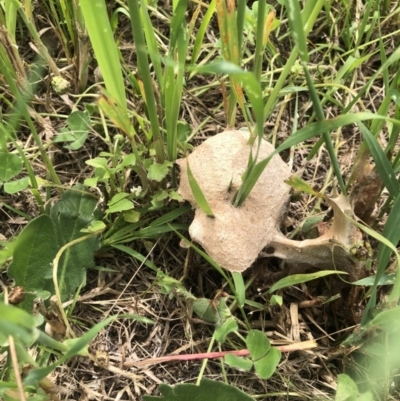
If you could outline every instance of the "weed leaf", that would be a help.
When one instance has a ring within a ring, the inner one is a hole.
[[[56,239],[54,223],[48,215],[42,215],[31,221],[18,236],[13,255],[13,260],[8,270],[8,274],[14,281],[16,286],[21,286],[26,294],[24,301],[18,306],[31,313],[34,299],[38,296],[38,292],[47,290],[54,294],[54,289],[52,277],[52,263],[59,248]]]
[[[250,353],[251,358],[254,362],[262,358],[268,353],[271,348],[270,342],[266,336],[262,331],[256,330],[251,330],[246,338],[246,345]]]
[[[303,283],[319,278],[329,275],[336,274],[348,274],[345,272],[334,270],[325,270],[320,272],[305,274],[298,274],[289,276],[282,279],[277,282],[269,289],[268,293],[272,293],[280,289],[298,284]]]
[[[262,379],[267,379],[271,377],[275,372],[277,366],[281,358],[281,352],[276,348],[271,348],[267,355],[259,360],[254,362],[255,370],[258,376]]]
[[[16,155],[8,153],[2,152],[0,155],[0,181],[7,181],[17,175],[22,169],[22,162],[20,158]]]
[[[97,208],[97,199],[87,191],[86,186],[78,185],[69,190],[64,192],[60,201],[53,206],[50,214],[55,227],[55,237],[60,248],[64,245],[83,236],[81,230],[89,227],[92,221],[100,218]],[[86,269],[94,266],[93,256],[95,251],[99,249],[100,245],[100,241],[98,236],[94,236],[82,242],[74,245],[66,249],[62,255],[58,268],[58,279],[62,300],[68,299],[75,290],[84,283],[86,275]]]

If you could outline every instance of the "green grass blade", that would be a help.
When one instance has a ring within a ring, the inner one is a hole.
[[[375,162],[376,167],[385,186],[388,190],[390,194],[393,198],[398,198],[400,190],[399,182],[397,181],[395,172],[394,172],[390,163],[380,146],[376,139],[364,124],[360,122],[358,124],[366,142]]]
[[[240,56],[240,60],[242,57],[242,49],[244,33],[244,26],[246,14],[246,1],[239,1],[237,7],[237,16],[236,20],[238,39],[238,47]],[[263,2],[259,2],[259,7],[262,7],[262,3],[266,4]]]
[[[296,46],[292,51],[272,91],[269,96],[264,108],[264,117],[267,118],[269,117],[274,107],[278,100],[280,92],[286,82],[287,78],[291,72],[291,69],[294,64],[296,60],[298,55],[298,50]],[[310,31],[318,17],[319,13],[325,2],[324,0],[308,0],[305,5],[301,14],[302,16],[302,20],[304,23],[304,34],[307,35]]]
[[[202,250],[195,245],[180,233],[178,231],[174,230],[175,232],[186,244],[192,248],[198,253],[217,270],[220,275],[227,281],[231,290],[235,293],[235,289],[234,284],[227,274],[224,269],[223,269],[209,256]]]
[[[145,100],[150,121],[153,144],[156,154],[157,163],[161,164],[165,161],[164,148],[164,144],[160,129],[156,105],[156,101],[153,89],[153,82],[150,73],[148,58],[148,53],[144,35],[142,22],[140,16],[139,0],[128,0],[129,12],[130,14],[132,31],[136,46],[138,67],[140,75],[143,81],[143,85],[145,94]]]
[[[398,47],[382,65],[378,69],[375,73],[368,81],[359,91],[352,101],[344,108],[343,113],[349,112],[352,108],[362,97],[367,92],[368,92],[371,87],[378,77],[383,71],[399,61],[400,59],[400,47]],[[370,129],[373,134],[377,131],[372,128],[372,124]]]
[[[342,194],[346,195],[347,193],[346,187],[344,183],[339,164],[332,141],[330,133],[326,132],[322,134],[325,144],[326,148],[328,152],[330,160],[341,190]],[[324,119],[324,115],[321,103],[320,101],[307,66],[305,62],[303,62],[303,67],[306,78],[307,83],[317,118],[320,122]]]
[[[188,0],[180,0],[175,10],[171,23],[170,47],[165,74],[163,91],[164,99],[166,123],[167,139],[167,152],[169,160],[176,161],[178,149],[177,142],[177,135],[178,121],[181,105],[181,101],[183,89],[185,60],[186,60],[189,37],[185,20],[185,16]]]
[[[123,245],[116,244],[112,244],[111,247],[119,250],[126,253],[139,261],[140,263],[145,265],[151,269],[156,272],[160,271],[152,261],[148,260],[148,258],[144,256],[130,247]]]
[[[372,294],[365,309],[361,323],[364,326],[370,318],[369,311],[376,306],[376,289],[382,276],[383,276],[387,268],[392,252],[396,252],[396,247],[400,239],[400,196],[398,196],[387,219],[387,221],[381,235],[372,230],[365,227],[359,227],[369,234],[381,242],[378,248],[377,260],[378,264],[376,270],[375,282],[371,290]],[[395,284],[389,297],[388,302],[398,301],[400,294],[400,269],[397,269]],[[396,254],[397,260],[399,260],[398,254]]]
[[[290,29],[293,38],[298,50],[300,58],[304,63],[307,63],[309,58],[307,50],[306,36],[304,28],[304,25],[300,8],[300,3],[296,0],[286,0],[286,6]]]
[[[306,282],[330,275],[335,274],[349,274],[343,271],[331,270],[325,270],[320,272],[305,274],[298,274],[289,276],[282,279],[275,283],[268,291],[269,295],[276,291],[280,289]]]
[[[238,307],[242,308],[244,306],[245,302],[245,294],[246,290],[244,282],[242,273],[238,272],[232,272],[232,275],[234,283],[237,296]]]
[[[329,132],[342,126],[365,120],[368,120],[376,118],[380,118],[385,119],[385,117],[380,116],[370,113],[357,113],[353,114],[349,114],[335,118],[330,120],[326,120],[310,124],[298,131],[281,144],[269,157],[261,161],[255,166],[251,176],[243,185],[242,193],[240,198],[241,202],[235,202],[235,206],[240,206],[249,194],[269,162],[275,154],[287,149],[324,132]]]
[[[141,0],[141,7],[140,9],[143,27],[145,35],[149,55],[157,78],[158,84],[161,88],[163,80],[162,75],[161,56],[158,47],[155,33],[153,25],[149,16],[145,1]]]
[[[193,71],[197,73],[220,74],[227,74],[240,80],[245,91],[250,101],[256,121],[257,131],[257,135],[262,138],[263,134],[264,113],[264,109],[261,88],[259,83],[253,73],[245,71],[240,67],[233,63],[225,61],[217,61],[204,66],[194,68]]]
[[[212,0],[208,7],[206,12],[203,18],[200,26],[197,32],[195,41],[193,47],[191,60],[191,64],[194,65],[198,58],[200,53],[206,31],[215,10],[216,6],[216,0]]]
[[[215,217],[205,197],[191,170],[188,161],[187,163],[187,171],[189,183],[191,188],[192,192],[197,204],[206,215],[210,217]]]
[[[261,81],[261,74],[264,49],[263,36],[264,38],[264,29],[265,17],[266,3],[263,1],[259,1],[258,4],[257,27],[256,28],[256,45],[254,63],[254,74],[257,80]]]
[[[107,90],[111,95],[119,104],[127,113],[127,107],[125,89],[119,57],[119,53],[113,36],[107,12],[107,8],[104,0],[81,0],[80,5],[87,29],[105,84]]]
[[[4,3],[4,10],[5,14],[6,24],[7,31],[10,36],[11,37],[14,44],[16,44],[15,32],[16,30],[17,13],[17,9],[18,9],[14,1],[10,0],[5,0]]]

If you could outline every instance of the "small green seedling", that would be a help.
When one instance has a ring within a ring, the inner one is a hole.
[[[225,355],[225,361],[229,366],[236,367],[243,370],[249,370],[254,366],[256,372],[259,377],[263,379],[267,379],[273,375],[279,362],[281,357],[281,353],[278,349],[271,346],[270,342],[264,333],[258,330],[251,330],[246,338],[246,344],[250,354],[250,358],[239,357],[234,355]]]
[[[87,138],[90,129],[91,123],[89,115],[85,112],[79,111],[74,111],[68,116],[67,123],[67,127],[62,128],[59,134],[55,137],[54,142],[58,143],[61,142],[65,142],[69,144],[64,146],[64,147],[71,150],[77,150],[81,148],[84,144]]]

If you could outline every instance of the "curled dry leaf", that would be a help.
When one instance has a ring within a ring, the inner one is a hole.
[[[249,150],[249,133],[245,131],[226,131],[206,140],[187,157],[191,170],[210,206],[216,218],[209,218],[197,205],[188,181],[186,158],[178,161],[181,171],[180,193],[184,199],[189,201],[196,210],[194,220],[188,230],[192,239],[203,246],[207,253],[221,266],[231,271],[242,271],[248,268],[265,248],[264,256],[282,258],[292,265],[301,266],[312,266],[324,268],[336,268],[347,271],[355,278],[359,277],[360,264],[353,247],[360,248],[361,233],[346,216],[353,217],[353,212],[346,198],[342,196],[332,199],[326,199],[334,211],[334,219],[329,229],[317,239],[297,241],[287,239],[279,230],[280,224],[286,204],[289,200],[290,187],[284,182],[290,175],[290,170],[278,155],[272,158],[243,205],[237,208],[232,205],[233,198],[241,183],[241,177],[247,166]],[[268,157],[274,149],[267,141],[263,141],[260,148],[259,160]]]

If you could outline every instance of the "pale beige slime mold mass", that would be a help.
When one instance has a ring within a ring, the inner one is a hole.
[[[260,177],[250,194],[241,207],[232,206],[232,200],[242,181],[241,177],[247,166],[250,148],[248,144],[249,132],[233,130],[224,132],[209,138],[198,147],[186,158],[178,161],[181,171],[180,193],[182,197],[190,202],[196,210],[194,220],[190,226],[189,231],[192,240],[202,245],[208,254],[221,266],[231,271],[242,271],[250,267],[264,247],[271,242],[278,232],[282,211],[288,199],[290,187],[283,181],[290,177],[290,170],[278,155],[273,157]],[[187,172],[187,159],[193,174],[205,196],[216,218],[210,218],[197,206],[188,181]],[[274,149],[272,145],[266,141],[262,141],[258,159],[260,161],[270,155]]]
[[[192,240],[202,245],[208,254],[221,266],[231,271],[240,272],[250,267],[259,255],[284,259],[289,266],[299,272],[312,267],[344,270],[349,273],[349,279],[353,282],[364,275],[365,256],[370,253],[362,240],[362,234],[352,221],[355,217],[352,209],[346,197],[342,195],[331,199],[322,195],[333,211],[334,216],[328,231],[318,238],[300,241],[288,239],[279,230],[282,213],[289,198],[289,186],[283,181],[290,177],[289,168],[278,155],[272,158],[242,206],[234,207],[231,202],[241,183],[241,177],[247,166],[249,151],[249,133],[245,131],[226,131],[208,139],[197,148],[186,158],[178,161],[181,168],[180,192],[183,198],[191,202],[196,211],[194,220],[188,229]],[[188,181],[187,172],[187,161],[214,214],[215,218],[209,217],[197,206]],[[264,159],[272,153],[274,147],[264,140],[261,145],[258,161]],[[261,252],[265,247],[267,252]]]

